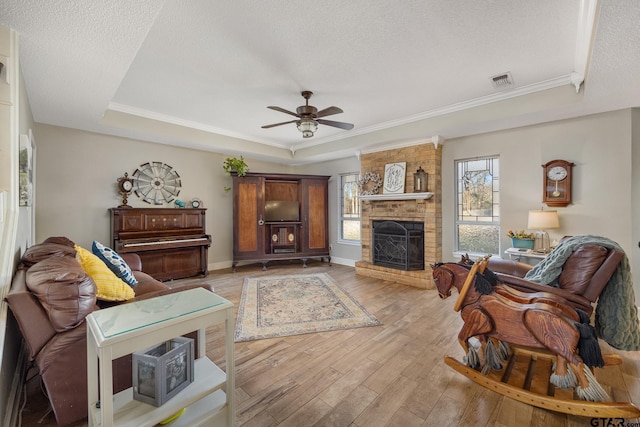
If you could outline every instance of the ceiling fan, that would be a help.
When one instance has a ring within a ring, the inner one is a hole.
[[[318,111],[316,107],[309,105],[309,99],[314,94],[310,91],[302,91],[301,94],[306,100],[306,104],[302,106],[297,107],[296,113],[287,110],[276,106],[268,106],[267,108],[275,110],[297,117],[299,119],[278,123],[262,126],[262,128],[269,128],[291,123],[295,123],[299,131],[302,132],[304,138],[312,137],[317,129],[318,124],[322,124],[347,130],[353,129],[354,125],[349,123],[340,122],[322,119],[320,118],[331,115],[343,113],[343,109],[333,106]]]

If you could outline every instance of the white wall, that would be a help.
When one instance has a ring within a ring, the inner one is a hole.
[[[361,260],[361,248],[360,244],[338,243],[339,232],[340,200],[340,175],[347,173],[360,173],[360,161],[354,154],[350,157],[338,160],[312,164],[297,168],[299,173],[305,173],[319,175],[330,175],[328,196],[329,198],[329,239],[332,250],[331,251],[332,261],[341,264],[354,266],[356,261]]]
[[[40,242],[50,236],[65,236],[82,246],[89,247],[94,239],[109,245],[111,240],[109,208],[119,206],[122,200],[116,185],[117,179],[127,172],[131,175],[139,165],[152,161],[163,162],[173,167],[181,177],[182,189],[178,196],[179,200],[188,201],[195,197],[202,199],[203,207],[207,208],[207,233],[212,235],[213,242],[209,252],[209,265],[211,269],[223,268],[231,265],[232,251],[232,193],[224,191],[224,186],[231,186],[231,178],[224,173],[222,165],[226,155],[104,135],[55,126],[38,124],[35,132],[38,145],[37,181],[36,188],[38,200],[36,212],[36,242]],[[246,159],[252,172],[291,172],[291,167]],[[128,204],[137,207],[152,207],[133,194],[129,197]]]
[[[0,25],[0,51],[5,67],[0,80],[0,190],[5,191],[4,204],[1,208],[0,235],[1,246],[0,251],[0,424],[9,425],[15,421],[16,411],[19,395],[19,386],[22,380],[22,364],[20,359],[21,339],[14,320],[4,299],[4,295],[8,292],[17,261],[24,251],[32,237],[31,208],[18,208],[18,159],[20,135],[28,135],[33,125],[33,119],[24,84],[19,62],[18,41],[16,33]]]
[[[212,235],[213,243],[209,251],[209,265],[212,270],[231,266],[232,252],[232,193],[223,191],[225,186],[230,186],[232,180],[222,171],[222,164],[226,155],[98,134],[50,125],[38,124],[35,131],[38,149],[37,179],[36,242],[40,242],[50,236],[66,236],[82,246],[89,246],[94,239],[110,244],[110,222],[108,208],[120,205],[121,199],[116,186],[117,178],[128,172],[130,176],[140,164],[150,161],[159,161],[169,164],[181,175],[182,188],[178,198],[185,201],[195,197],[201,198],[207,210],[207,232]],[[295,167],[246,159],[251,171],[331,175],[329,195],[330,223],[330,239],[334,261],[353,265],[361,257],[360,245],[337,244],[338,226],[336,218],[338,214],[339,178],[340,173],[359,172],[360,166],[359,159],[354,155],[345,159]],[[151,207],[132,194],[127,203],[137,207]]]
[[[574,162],[573,204],[559,209],[561,229],[550,231],[551,238],[587,233],[601,235],[617,241],[627,252],[633,263],[637,249],[632,233],[632,154],[640,155],[632,150],[632,109],[613,112],[449,140],[443,145],[443,258],[453,261],[454,160],[496,154],[500,155],[502,246],[507,249],[511,244],[506,235],[507,229],[526,229],[528,210],[542,207],[542,164],[554,159],[564,159]],[[116,188],[116,179],[126,171],[131,174],[138,165],[147,161],[163,161],[174,167],[181,174],[183,189],[179,197],[185,201],[197,196],[203,200],[208,210],[207,230],[214,238],[209,254],[210,269],[229,267],[232,256],[232,195],[222,190],[230,181],[221,168],[225,155],[113,137],[46,125],[36,125],[36,137],[38,144],[37,186],[38,204],[36,215],[37,242],[51,235],[65,235],[83,245],[89,245],[93,239],[110,242],[108,208],[119,205],[120,201]],[[251,171],[331,175],[329,199],[331,256],[338,262],[350,264],[360,259],[361,247],[337,243],[339,174],[360,171],[360,162],[354,155],[343,159],[295,167],[248,160]],[[129,203],[135,206],[151,206],[132,196]]]
[[[634,196],[632,192],[632,110],[619,111],[477,135],[446,141],[443,150],[443,255],[446,260],[453,260],[454,234],[454,160],[499,154],[500,158],[501,238],[502,251],[511,246],[506,233],[508,229],[527,229],[528,209],[540,209],[542,197],[542,164],[554,159],[562,159],[573,162],[573,203],[565,208],[557,208],[562,228],[548,231],[552,240],[567,235],[592,234],[607,237],[619,243],[633,262],[638,252],[633,238],[632,203]],[[640,296],[640,288],[636,279],[636,293]]]

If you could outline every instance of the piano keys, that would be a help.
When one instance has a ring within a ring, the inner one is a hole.
[[[112,248],[119,253],[135,253],[140,256],[142,263],[142,270],[158,280],[163,281],[208,274],[208,249],[211,244],[211,236],[205,233],[206,209],[200,208],[181,209],[171,208],[110,208],[111,220]]]
[[[154,250],[172,248],[194,246],[200,246],[205,243],[210,246],[211,240],[210,236],[206,235],[204,236],[200,236],[186,237],[182,238],[177,236],[168,238],[154,239],[156,238],[144,239],[132,239],[119,242],[115,250],[120,253],[135,252],[141,250]]]

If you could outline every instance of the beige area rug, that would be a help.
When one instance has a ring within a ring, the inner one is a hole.
[[[381,323],[354,299],[337,285],[327,273],[316,274],[275,276],[267,276],[260,278],[246,278],[243,287],[236,326],[235,341],[237,342],[318,332],[380,325]]]

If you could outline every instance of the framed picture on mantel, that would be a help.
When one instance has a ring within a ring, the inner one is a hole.
[[[406,162],[400,162],[396,163],[385,164],[385,168],[383,190],[383,194],[399,194],[404,193],[406,170]]]

